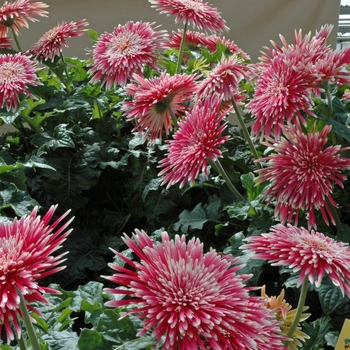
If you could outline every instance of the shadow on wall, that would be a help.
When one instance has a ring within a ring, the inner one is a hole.
[[[325,1],[321,0],[295,0],[291,1],[271,0],[203,0],[218,8],[230,29],[224,36],[232,40],[246,52],[251,55],[252,60],[256,61],[263,46],[270,45],[270,39],[279,42],[278,34],[282,34],[289,42],[293,40],[294,30],[302,28],[305,34],[311,30],[314,34],[323,24],[334,24],[334,28],[330,42],[335,49],[340,5],[340,0]],[[90,28],[101,34],[106,31],[110,32],[119,24],[123,25],[128,21],[140,21],[155,22],[170,31],[183,27],[182,23],[175,24],[174,18],[159,14],[150,4],[147,0],[102,0],[98,1],[92,0],[42,0],[49,5],[49,18],[40,18],[40,22],[30,23],[29,29],[23,29],[20,39],[24,49],[28,49],[48,30],[55,26],[61,21],[77,21],[85,18],[90,23]],[[70,56],[86,57],[86,49],[91,47],[91,41],[87,34],[82,37],[69,39],[68,43],[70,47],[63,53]]]

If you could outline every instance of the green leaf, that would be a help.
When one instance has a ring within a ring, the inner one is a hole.
[[[255,177],[253,173],[250,172],[246,174],[242,174],[240,178],[243,186],[246,189],[249,200],[252,201],[262,194],[263,191],[265,186],[262,184],[257,185],[255,181]]]
[[[102,334],[105,339],[115,344],[120,345],[132,339],[135,339],[137,331],[135,329],[133,324],[128,317],[120,318],[120,314],[117,309],[107,309],[101,314],[96,330]]]
[[[78,343],[78,338],[77,334],[71,331],[65,330],[61,331],[52,331],[48,334],[45,334],[40,338],[44,341],[50,346],[50,350],[79,350]]]
[[[51,133],[43,132],[44,133],[34,135],[33,139],[33,143],[38,147],[37,156],[47,153],[47,150],[52,149],[50,150],[55,150],[60,147],[75,148],[75,144],[73,140],[70,135],[72,132],[67,129],[67,124],[60,124],[53,129],[55,130]]]
[[[246,220],[250,212],[251,208],[252,207],[248,204],[240,203],[236,203],[236,204],[232,206],[228,206],[227,209],[228,214],[231,218],[235,218],[241,221],[242,221]]]
[[[326,315],[330,315],[331,313],[341,309],[350,302],[348,296],[343,296],[340,288],[334,285],[330,278],[326,277],[322,282],[322,285],[317,289],[321,306],[323,311]]]
[[[103,301],[102,294],[103,284],[95,281],[91,281],[83,286],[79,286],[78,290],[75,292],[76,294],[71,303],[71,309],[77,312],[81,310],[87,311],[91,311],[89,312],[95,311],[96,307],[103,307]]]
[[[328,316],[324,316],[310,323],[303,323],[305,333],[310,337],[310,339],[306,339],[303,345],[303,349],[312,350],[318,350],[323,347],[326,342],[324,337],[329,333],[331,325],[331,318]]]
[[[78,343],[79,350],[112,350],[112,348],[106,341],[102,335],[95,330],[91,329],[83,329],[81,332],[80,337]]]
[[[35,206],[39,206],[39,203],[37,201],[30,197],[28,193],[19,189],[12,183],[10,187],[4,190],[0,191],[0,210],[7,208],[12,208],[17,216],[21,217],[27,215],[32,211]]]
[[[143,336],[142,338],[138,338],[125,343],[115,348],[114,350],[144,350],[149,348],[151,349],[153,345],[159,344],[158,343],[158,341],[154,338],[150,336]]]
[[[202,229],[204,225],[208,220],[204,209],[202,206],[202,203],[198,203],[195,208],[191,211],[187,210],[184,210],[179,216],[179,221],[174,224],[174,230],[179,231],[181,228],[181,232],[186,233],[191,229]]]

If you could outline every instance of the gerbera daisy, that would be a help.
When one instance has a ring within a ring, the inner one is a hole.
[[[328,216],[335,225],[333,216],[328,204],[338,207],[331,195],[334,184],[343,187],[342,181],[346,179],[345,175],[341,174],[342,170],[350,168],[350,159],[340,157],[339,153],[350,149],[337,146],[331,146],[324,148],[327,142],[327,136],[333,127],[327,125],[319,132],[303,133],[298,125],[282,126],[283,135],[280,141],[270,140],[265,145],[272,148],[275,152],[267,157],[256,160],[260,162],[268,162],[267,167],[256,170],[259,174],[257,184],[268,180],[271,184],[265,195],[271,201],[276,198],[277,203],[274,215],[279,215],[281,222],[291,222],[294,214],[296,214],[295,221],[297,225],[299,210],[305,210],[308,214],[308,226],[316,228],[316,223],[314,210],[320,210],[324,221],[329,224]]]
[[[105,278],[122,287],[104,289],[108,292],[119,295],[127,295],[127,299],[118,298],[107,302],[106,306],[115,307],[135,305],[129,313],[136,313],[143,321],[143,329],[138,333],[140,335],[152,329],[159,342],[164,340],[163,349],[174,350],[205,349],[285,349],[282,343],[284,339],[280,331],[278,322],[271,311],[264,306],[260,298],[249,296],[250,287],[246,287],[244,283],[250,276],[236,273],[242,266],[234,266],[238,259],[227,256],[221,257],[213,250],[203,255],[203,244],[197,239],[192,239],[186,243],[185,236],[177,236],[172,241],[166,232],[162,232],[162,242],[154,243],[144,231],[136,230],[133,239],[125,236],[124,241],[140,260],[140,262],[133,261],[114,250],[118,257],[131,266],[132,270],[113,264],[108,264],[116,273]]]
[[[215,52],[217,48],[217,43],[221,43],[221,44],[226,46],[231,55],[237,55],[241,56],[242,59],[246,60],[250,60],[250,56],[246,53],[234,43],[234,41],[227,39],[224,37],[219,36],[215,35],[211,35],[206,37],[206,39],[203,43],[204,45],[208,47],[211,52]]]
[[[184,45],[189,48],[191,49],[196,48],[203,46],[204,42],[206,41],[206,37],[205,33],[201,32],[186,30],[185,37]],[[177,33],[173,31],[169,36],[169,43],[166,45],[172,48],[180,50],[181,43],[183,36],[183,29],[178,29]]]
[[[224,30],[229,30],[217,9],[202,0],[149,0],[153,7],[160,11],[160,12],[169,15],[176,15],[175,21],[176,23],[181,22],[189,24],[204,31],[220,32]]]
[[[0,37],[0,49],[12,49],[12,46],[11,39],[12,38],[4,36],[6,37]]]
[[[240,58],[236,54],[227,58],[223,56],[216,66],[209,72],[205,79],[200,82],[198,87],[197,96],[198,99],[204,99],[208,96],[215,94],[218,94],[222,97],[223,101],[231,101],[232,97],[236,97],[238,101],[244,97],[244,94],[240,95],[242,91],[239,88],[239,83],[244,79],[248,79],[250,70],[248,66],[244,64]]]
[[[44,34],[39,40],[33,47],[29,52],[38,58],[47,60],[49,58],[53,60],[56,55],[60,55],[62,51],[62,46],[68,47],[66,39],[77,36],[82,36],[87,29],[81,29],[89,24],[85,20],[81,20],[76,22],[71,21],[70,23],[64,21]]]
[[[282,321],[281,329],[286,336],[288,333],[295,317],[296,309],[292,309],[292,307],[284,298],[285,292],[283,288],[281,292],[278,296],[268,296],[266,293],[266,286],[264,285],[261,290],[261,295],[266,307],[274,311],[277,320]],[[305,340],[311,338],[301,330],[302,328],[299,323],[294,333],[292,341],[290,341],[288,345],[291,350],[296,350],[304,344],[301,343],[306,341]],[[308,313],[302,313],[299,322],[305,321],[305,320],[312,315]],[[309,306],[304,306],[303,311],[307,310]]]
[[[0,257],[1,261],[0,276],[0,334],[2,327],[5,327],[8,343],[15,338],[12,329],[11,324],[13,325],[19,338],[21,334],[21,330],[18,319],[21,315],[19,303],[19,298],[16,288],[21,292],[26,302],[29,309],[38,313],[38,311],[29,304],[32,302],[38,302],[49,303],[42,294],[45,293],[60,293],[52,288],[40,286],[37,281],[64,269],[64,266],[57,266],[64,261],[63,257],[65,253],[55,256],[51,255],[59,249],[71,230],[65,231],[67,227],[73,219],[70,220],[58,228],[62,220],[70,213],[68,211],[51,224],[49,224],[53,216],[57,206],[52,206],[43,218],[37,215],[38,208],[36,207],[30,215],[21,218],[7,223],[0,222]]]
[[[191,111],[187,113],[185,118],[179,122],[179,128],[172,138],[174,139],[168,141],[166,158],[160,161],[160,166],[164,168],[159,174],[160,176],[164,175],[162,184],[167,183],[167,188],[180,181],[180,188],[184,186],[187,181],[192,185],[202,170],[207,178],[208,176],[208,159],[215,162],[222,154],[219,148],[230,137],[221,135],[227,124],[222,122],[225,114],[219,112],[221,101],[215,94],[202,101],[201,99],[198,103]]]
[[[128,120],[137,120],[137,124],[134,129],[145,133],[145,138],[148,138],[150,144],[154,143],[159,136],[161,140],[163,128],[167,135],[172,128],[172,119],[182,116],[186,108],[185,104],[191,101],[196,89],[196,77],[192,75],[180,74],[172,76],[164,72],[158,77],[151,79],[145,79],[138,75],[133,74],[133,82],[127,85],[125,89],[126,93],[132,96],[134,100],[124,102],[122,109],[127,112]]]
[[[28,24],[27,19],[33,22],[38,21],[34,16],[38,16],[47,17],[48,12],[42,9],[49,7],[48,5],[42,2],[34,2],[31,0],[15,0],[14,2],[10,2],[6,1],[0,8],[0,37],[6,36],[8,32],[9,27],[13,28],[14,32],[18,35],[20,31],[20,27],[24,27],[28,28]]]
[[[270,233],[265,233],[260,236],[253,236],[246,238],[247,243],[240,248],[253,253],[252,257],[258,259],[266,260],[274,266],[285,266],[300,274],[297,283],[299,287],[305,279],[317,287],[320,286],[324,277],[328,276],[341,291],[350,297],[350,249],[348,244],[337,241],[320,233],[313,230],[309,231],[302,227],[298,228],[289,224],[286,226],[279,224],[272,227]]]
[[[281,126],[286,122],[296,123],[299,119],[302,123],[307,123],[301,113],[302,111],[310,115],[315,116],[312,110],[313,103],[312,94],[322,91],[318,86],[320,79],[319,75],[309,70],[295,69],[301,61],[300,56],[292,50],[282,54],[272,58],[270,63],[267,68],[263,71],[259,77],[253,98],[246,106],[255,118],[255,121],[252,128],[252,134],[257,136],[261,133],[261,137],[273,134],[276,139],[280,138],[281,130]]]
[[[40,69],[35,66],[35,63],[28,57],[19,53],[14,55],[7,54],[5,55],[0,55],[0,107],[6,106],[8,111],[17,109],[20,95],[25,94],[30,97],[34,97],[27,89],[28,86],[36,86],[41,84],[38,79],[36,72]]]
[[[124,25],[117,26],[111,34],[107,32],[102,35],[94,46],[92,50],[93,65],[89,72],[92,76],[91,80],[92,82],[105,84],[107,89],[120,85],[125,85],[134,72],[142,75],[142,69],[146,64],[156,69],[157,51],[163,47],[167,34],[165,30],[155,30],[159,27],[154,27],[154,23],[133,22],[129,21]]]

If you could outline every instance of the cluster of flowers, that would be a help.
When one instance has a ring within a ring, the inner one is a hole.
[[[319,286],[326,274],[350,298],[350,248],[316,231],[315,210],[319,210],[326,223],[337,223],[332,210],[337,205],[331,195],[334,184],[341,186],[345,178],[341,171],[350,168],[350,159],[339,157],[346,150],[337,145],[325,146],[332,126],[326,126],[320,131],[306,132],[306,115],[313,116],[313,96],[320,96],[329,83],[350,83],[349,73],[344,68],[350,61],[350,49],[335,52],[325,43],[332,26],[325,26],[314,36],[296,33],[294,44],[289,44],[282,38],[282,47],[276,44],[263,55],[259,63],[250,65],[248,55],[232,42],[217,35],[228,28],[216,9],[201,0],[148,0],[157,10],[185,23],[183,30],[169,34],[152,23],[130,22],[116,27],[112,33],[104,33],[92,47],[90,71],[91,83],[99,83],[107,89],[123,86],[130,99],[124,102],[123,109],[128,120],[136,122],[134,130],[143,135],[150,146],[166,138],[167,156],[160,162],[162,182],[166,186],[193,184],[202,171],[208,178],[209,166],[225,175],[219,160],[222,155],[220,148],[228,139],[224,134],[227,113],[234,110],[243,128],[256,163],[265,165],[258,170],[258,182],[270,181],[270,186],[265,195],[269,202],[276,200],[276,214],[281,222],[268,233],[248,239],[242,249],[255,253],[256,258],[267,260],[277,266],[287,266],[300,273],[298,286],[309,282]],[[144,320],[141,334],[153,330],[158,340],[164,342],[164,349],[286,349],[297,346],[305,336],[298,327],[300,318],[290,323],[290,305],[279,296],[277,307],[273,306],[275,298],[251,296],[252,288],[245,285],[250,276],[238,273],[237,258],[218,255],[214,250],[204,254],[202,245],[197,238],[186,242],[184,237],[177,236],[172,241],[164,231],[161,242],[154,243],[143,230],[136,230],[133,239],[125,236],[124,241],[141,261],[135,262],[115,252],[132,270],[110,264],[117,273],[106,278],[122,286],[107,292],[130,296],[126,299],[108,301],[107,306],[117,307],[133,304],[138,306],[131,311]],[[45,300],[40,293],[48,290],[37,285],[36,280],[58,271],[62,256],[52,257],[51,253],[57,249],[69,233],[63,233],[68,223],[53,234],[52,230],[63,218],[59,218],[51,227],[47,225],[54,212],[52,207],[42,220],[36,217],[37,209],[28,217],[0,227],[1,249],[0,322],[5,325],[8,338],[13,339],[10,320],[21,335],[16,316],[20,315],[18,289],[28,302]],[[40,84],[37,74],[38,62],[60,56],[68,38],[81,35],[86,31],[87,21],[81,20],[77,22],[62,23],[48,32],[27,52],[21,52],[0,55],[0,106],[15,112],[23,95],[31,96],[28,87]],[[13,48],[7,31],[11,28],[15,41],[21,27],[28,26],[27,19],[35,21],[35,16],[46,16],[46,4],[29,0],[17,0],[12,3],[6,2],[0,9],[0,44],[2,48]],[[186,61],[183,46],[193,48],[206,47],[214,53],[218,43],[227,47],[229,54],[200,74],[184,74],[181,67]],[[274,152],[260,159],[241,118],[239,109],[247,97],[241,82],[254,81],[255,94],[245,106],[255,119],[252,129],[252,136],[265,138],[265,144]],[[161,70],[161,50],[178,49],[178,60],[175,75]],[[308,214],[308,229],[296,227],[300,210]],[[155,71],[150,79],[142,74],[146,65]],[[186,30],[189,25],[208,34]],[[244,197],[236,191],[239,201]]]

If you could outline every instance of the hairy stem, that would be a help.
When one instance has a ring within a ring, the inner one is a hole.
[[[25,300],[20,290],[16,287],[16,290],[18,295],[20,299],[20,308],[22,315],[22,317],[26,327],[28,337],[30,340],[33,350],[41,350],[41,348],[38,340],[32,323],[30,317],[28,310],[26,306]]]
[[[292,338],[299,323],[303,310],[304,307],[308,289],[308,279],[309,278],[305,277],[302,283],[301,293],[300,294],[298,304],[295,315],[294,319],[289,329],[287,336],[288,338]],[[287,341],[286,340],[285,344],[287,347],[290,342],[291,341]]]

